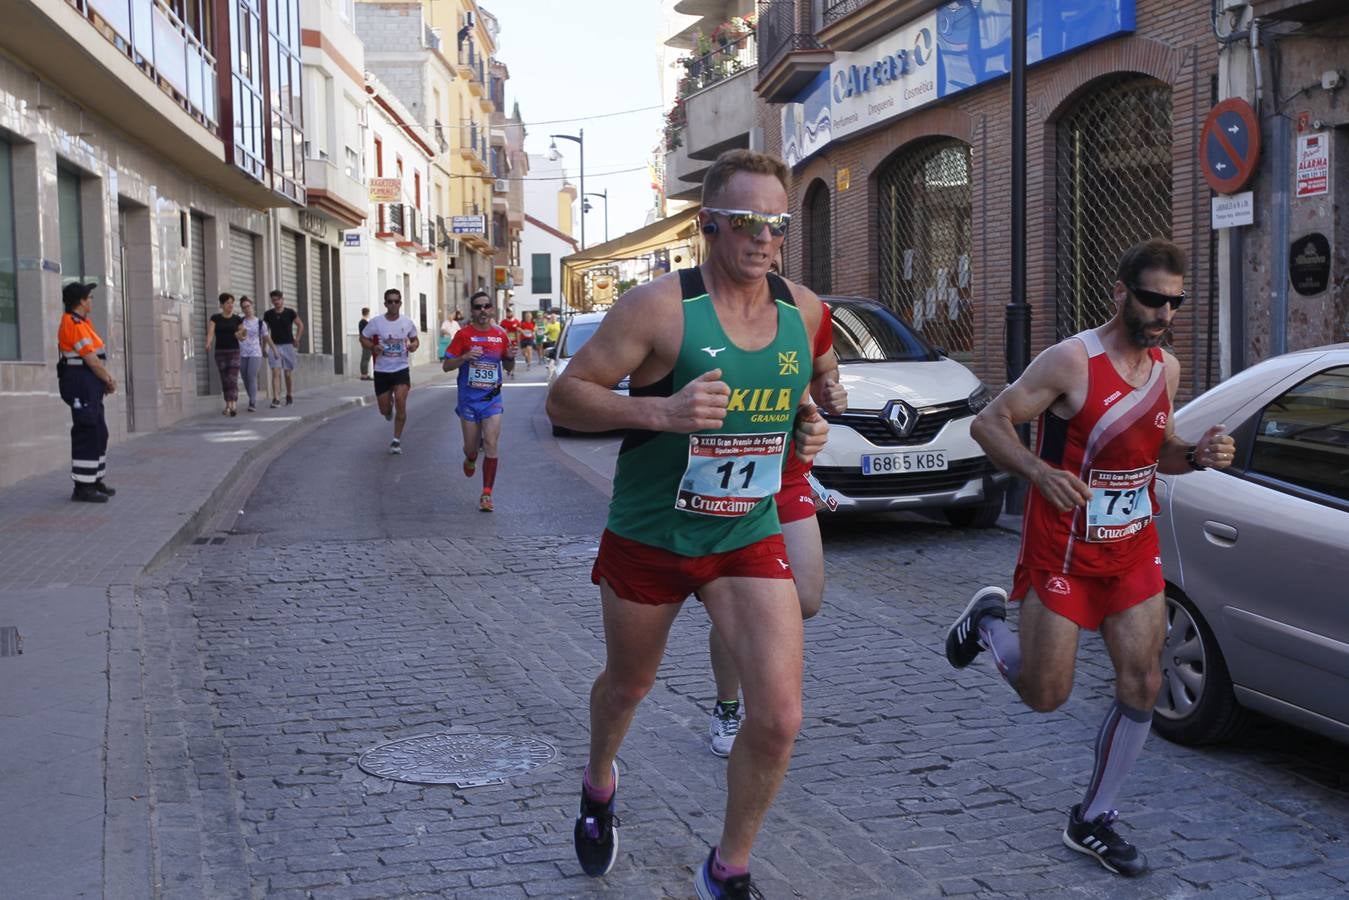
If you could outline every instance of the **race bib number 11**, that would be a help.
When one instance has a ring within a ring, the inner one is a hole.
[[[688,463],[681,480],[675,503],[676,508],[699,514],[726,517],[738,517],[748,514],[760,501],[777,493],[781,485],[782,462],[787,436],[785,432],[781,433],[690,435]]]

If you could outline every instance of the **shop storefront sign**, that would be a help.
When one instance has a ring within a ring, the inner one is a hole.
[[[328,220],[323,217],[307,211],[299,211],[299,223],[302,229],[315,236],[321,238],[326,238],[328,231]]]
[[[1296,197],[1301,198],[1329,193],[1330,143],[1328,135],[1321,133],[1299,136],[1296,171]]]
[[[1011,0],[956,0],[913,20],[895,32],[856,51],[837,53],[829,68],[821,72],[793,102],[782,105],[783,158],[793,166],[815,154],[831,142],[862,131],[920,107],[1008,74],[1010,62]],[[1044,0],[1031,6],[1028,27],[1027,62],[1033,65],[1118,34],[1132,32],[1135,26],[1135,0]]]
[[[1323,293],[1328,288],[1330,273],[1330,246],[1328,240],[1324,234],[1314,232],[1297,239],[1291,245],[1289,267],[1291,284],[1298,294],[1309,296]]]
[[[1228,196],[1217,196],[1212,198],[1212,228],[1216,229],[1249,225],[1253,224],[1253,192],[1248,191]]]

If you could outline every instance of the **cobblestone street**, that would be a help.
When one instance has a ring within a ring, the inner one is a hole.
[[[726,765],[706,749],[707,710],[712,700],[705,613],[691,601],[675,624],[660,681],[640,710],[620,757],[621,858],[609,877],[592,881],[579,873],[570,842],[587,736],[586,695],[603,653],[598,599],[588,573],[603,515],[604,496],[536,448],[538,392],[519,392],[508,422],[498,516],[456,511],[442,537],[424,538],[450,503],[465,511],[470,485],[433,497],[403,482],[402,509],[354,484],[343,501],[364,518],[346,541],[324,504],[284,513],[259,499],[224,542],[188,548],[159,570],[138,594],[147,648],[144,666],[157,875],[168,896],[358,898],[433,894],[494,897],[690,897],[692,872],[720,831]],[[806,627],[805,721],[789,775],[755,850],[754,877],[768,898],[991,896],[1172,897],[1218,891],[1223,898],[1340,896],[1349,882],[1349,817],[1342,747],[1290,729],[1263,726],[1228,747],[1194,752],[1152,737],[1120,803],[1125,832],[1149,854],[1154,873],[1126,883],[1064,847],[1059,833],[1089,774],[1091,744],[1109,693],[1101,640],[1084,637],[1076,693],[1061,712],[1042,717],[1019,706],[986,659],[956,674],[940,654],[945,628],[975,587],[1007,580],[1019,540],[1008,531],[968,531],[917,520],[828,526],[825,610]],[[507,733],[556,745],[556,760],[498,786],[460,789],[399,783],[366,775],[355,765],[359,754],[391,739],[443,731]],[[268,472],[258,494],[275,496],[284,477],[298,495],[313,495],[334,454],[364,451],[373,416],[362,412],[323,427]],[[411,464],[445,472],[456,458],[449,422],[437,422],[444,459],[419,461],[410,440]],[[547,476],[565,514],[510,487]],[[377,538],[374,519],[399,522]]]

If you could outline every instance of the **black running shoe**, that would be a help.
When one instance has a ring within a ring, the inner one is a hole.
[[[1079,803],[1072,808],[1067,825],[1063,833],[1063,843],[1073,850],[1095,858],[1104,867],[1110,871],[1128,877],[1134,877],[1144,874],[1147,870],[1146,857],[1131,844],[1118,835],[1112,826],[1118,815],[1114,810],[1098,815],[1092,822],[1085,822],[1080,819],[1081,807]]]
[[[585,874],[594,877],[603,876],[611,870],[617,856],[619,820],[614,814],[618,776],[616,761],[612,768],[615,793],[607,804],[601,804],[588,799],[583,786],[579,812],[574,831],[574,844],[577,857]]]
[[[990,615],[1005,620],[1007,595],[1003,589],[990,586],[976,592],[967,606],[948,631],[945,644],[945,652],[949,663],[956,668],[963,668],[969,665],[983,649],[979,642],[978,626],[983,618]]]
[[[699,900],[763,900],[763,894],[752,884],[750,874],[718,880],[711,873],[713,858],[716,848],[712,849],[704,863],[695,874],[695,887]]]

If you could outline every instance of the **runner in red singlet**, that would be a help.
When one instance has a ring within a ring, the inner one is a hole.
[[[822,542],[816,515],[818,497],[808,479],[813,463],[804,461],[789,451],[775,503],[803,617],[808,620],[819,612],[824,588],[824,566]],[[729,757],[740,727],[740,678],[730,653],[714,624],[709,633],[709,650],[718,697],[709,721],[709,748],[718,757]],[[822,304],[822,318],[812,347],[814,375],[811,384],[812,399],[829,414],[841,414],[847,408],[847,392],[839,382],[837,359],[832,347],[832,320],[828,305]]]
[[[1183,303],[1184,252],[1174,244],[1156,239],[1131,248],[1122,256],[1112,293],[1118,312],[1109,322],[1049,347],[977,417],[970,430],[995,464],[1024,478],[1035,488],[1028,497],[1011,599],[1022,601],[1019,629],[1014,634],[1005,623],[1007,593],[995,586],[978,591],[946,635],[946,657],[957,669],[969,665],[983,648],[992,652],[999,670],[1028,706],[1043,713],[1058,709],[1070,696],[1080,628],[1100,630],[1116,672],[1115,699],[1096,736],[1094,768],[1083,801],[1071,809],[1062,841],[1120,875],[1133,876],[1147,871],[1145,856],[1116,832],[1114,802],[1149,733],[1152,711],[1161,683],[1160,654],[1166,632],[1160,550],[1153,519],[1155,471],[1177,474],[1208,467],[1225,468],[1233,459],[1234,441],[1216,424],[1193,446],[1174,436],[1170,411],[1181,373],[1178,360],[1163,348],[1175,310]],[[1039,417],[1036,452],[1021,446],[1014,428]]]

